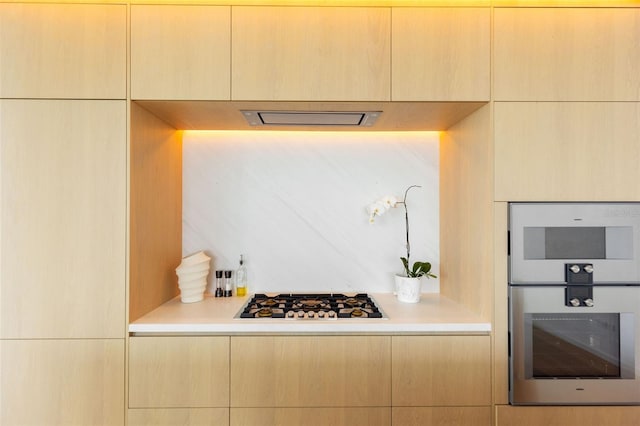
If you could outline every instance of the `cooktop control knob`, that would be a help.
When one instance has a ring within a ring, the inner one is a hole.
[[[292,318],[294,317],[294,312],[292,311],[288,311],[287,313],[287,317]]]
[[[308,318],[314,318],[315,316],[315,312],[313,311],[309,311],[307,314]]]
[[[580,300],[576,298],[572,298],[569,302],[570,302],[572,306],[577,307],[581,305],[581,304]]]
[[[588,298],[584,300],[584,304],[588,307],[593,307],[594,305],[594,303],[592,299],[590,298]]]
[[[575,265],[572,265],[569,269],[572,271],[570,272],[576,273],[576,274],[580,272],[580,266],[573,264]]]
[[[297,316],[300,318],[303,318],[304,316],[304,312],[305,311],[301,310],[297,312]]]
[[[588,264],[584,266],[584,271],[590,274],[593,273],[594,268],[593,267],[591,264]]]
[[[328,314],[330,318],[334,318],[336,315],[335,311],[329,311],[329,313]]]
[[[325,312],[321,310],[320,312],[319,310],[317,316],[320,318],[324,318],[325,316]]]

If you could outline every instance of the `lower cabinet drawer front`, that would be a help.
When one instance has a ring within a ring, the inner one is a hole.
[[[391,405],[390,385],[391,377],[391,338],[387,336],[263,336],[257,337],[231,337],[231,388],[230,393],[231,407],[387,407]]]
[[[392,386],[393,406],[405,407],[472,406],[489,406],[491,402],[491,348],[489,336],[393,336],[393,381]]]
[[[589,407],[573,406],[542,407],[508,406],[496,406],[496,426],[636,426],[640,424],[640,406],[593,406]]]
[[[129,408],[200,408],[229,407],[229,337],[199,336],[183,337],[170,336],[166,337],[130,337],[129,360]]]
[[[230,426],[289,426],[310,425],[345,426],[361,425],[374,426],[391,426],[391,407],[365,407],[363,408],[232,408],[230,415]]]
[[[453,426],[490,426],[492,421],[492,410],[490,406],[485,407],[394,407],[392,413],[392,424],[406,426],[442,425]]]
[[[229,408],[197,408],[193,409],[181,408],[167,408],[165,409],[128,409],[128,426],[173,426],[177,425],[186,426],[229,426]]]

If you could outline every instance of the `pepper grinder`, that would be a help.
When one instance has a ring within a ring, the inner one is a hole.
[[[215,273],[215,278],[216,276],[215,283],[216,287],[215,292],[215,297],[223,297],[222,281],[223,275],[223,271],[221,270],[216,270]]]
[[[224,297],[231,297],[233,292],[232,291],[233,285],[231,277],[232,277],[232,272],[234,272],[230,270],[226,270],[225,272],[224,270],[225,282],[225,286]]]

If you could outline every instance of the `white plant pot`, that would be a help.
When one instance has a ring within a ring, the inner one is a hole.
[[[395,275],[395,284],[396,294],[398,301],[406,303],[417,303],[420,301],[421,291],[421,282],[420,278],[415,278],[398,275]]]

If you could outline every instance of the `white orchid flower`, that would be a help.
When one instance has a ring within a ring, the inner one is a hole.
[[[387,209],[384,203],[380,201],[377,201],[368,206],[369,215],[370,213],[369,222],[371,224],[373,224],[375,220],[375,216],[381,216]]]
[[[387,195],[381,199],[381,201],[384,205],[386,210],[391,209],[389,208],[394,208],[398,202],[398,200],[395,196],[391,195]]]
[[[386,208],[384,204],[380,201],[376,201],[370,205],[368,209],[370,214],[375,216],[375,215],[379,216],[383,214],[386,210]]]

